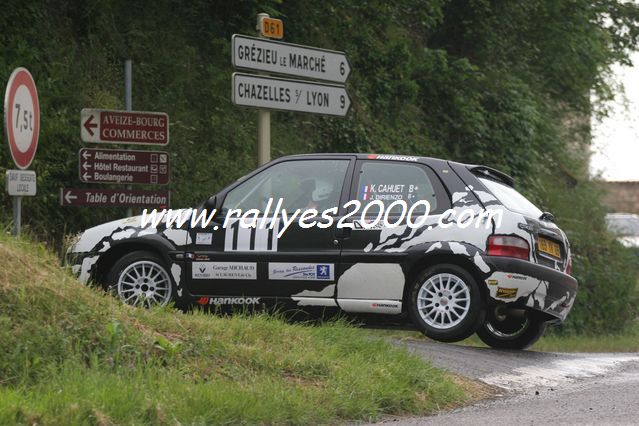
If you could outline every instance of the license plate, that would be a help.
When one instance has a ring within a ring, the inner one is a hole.
[[[540,237],[538,240],[538,247],[539,251],[550,255],[561,259],[561,252],[560,245],[554,242],[544,238]]]

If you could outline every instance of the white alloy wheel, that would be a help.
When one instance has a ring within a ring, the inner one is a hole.
[[[169,275],[163,267],[155,262],[148,260],[141,260],[132,263],[122,270],[119,276],[117,284],[117,291],[118,295],[122,301],[130,305],[151,307],[152,306],[164,306],[171,300],[172,292],[172,288]]]
[[[451,328],[462,322],[469,312],[471,304],[471,298],[470,289],[467,283],[459,277],[450,273],[439,273],[430,277],[423,283],[419,289],[417,297],[417,309],[424,322],[435,329],[442,330],[446,330]]]

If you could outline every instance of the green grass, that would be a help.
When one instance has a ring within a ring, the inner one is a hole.
[[[289,324],[279,318],[263,314],[222,317],[197,312],[185,314],[170,309],[144,310],[122,305],[113,298],[80,284],[58,266],[55,258],[41,246],[24,241],[16,241],[3,235],[0,241],[0,424],[91,424],[330,423],[346,420],[372,420],[389,415],[421,415],[456,406],[474,396],[464,383],[426,364],[416,357],[342,321],[332,321],[321,325]]]

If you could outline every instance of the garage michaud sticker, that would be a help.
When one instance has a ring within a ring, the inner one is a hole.
[[[192,279],[236,279],[253,280],[257,279],[256,270],[256,263],[246,262],[193,262],[192,271]]]

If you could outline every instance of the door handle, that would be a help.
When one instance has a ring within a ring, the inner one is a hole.
[[[349,238],[352,234],[352,228],[350,227],[343,227],[341,228],[337,228],[336,231],[336,236],[340,238]]]

